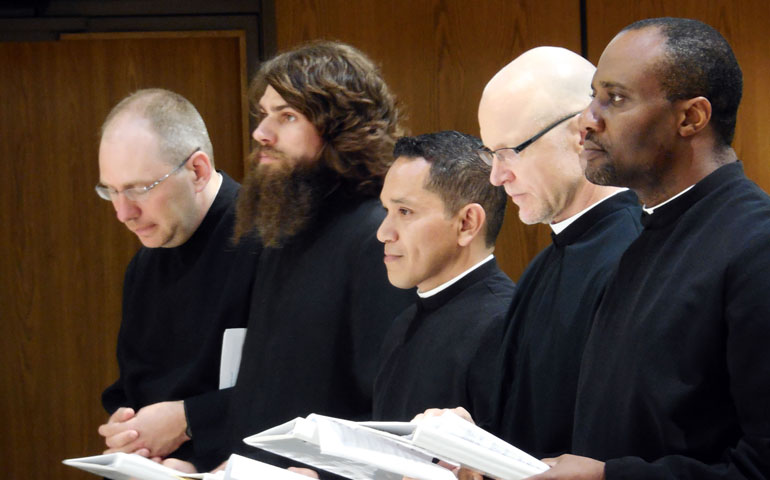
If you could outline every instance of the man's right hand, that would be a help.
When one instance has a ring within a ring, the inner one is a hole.
[[[412,420],[412,422],[418,421],[424,418],[431,417],[440,416],[447,412],[453,413],[465,420],[471,423],[475,423],[472,418],[469,412],[464,408],[459,406],[452,409],[446,408],[431,408],[426,410],[422,413],[415,416]]]
[[[164,458],[190,438],[185,433],[187,425],[182,401],[167,401],[153,404],[144,407],[134,413],[133,409],[120,409],[114,413],[109,422],[99,427],[99,433],[105,437],[105,442],[109,448],[104,453],[124,452],[129,453],[137,453],[141,455]]]
[[[133,429],[126,422],[135,417],[136,413],[133,408],[125,407],[120,407],[109,418],[107,422],[98,428],[99,434],[105,438],[105,444],[107,448],[104,453],[107,453],[119,450],[124,451],[125,448],[135,442],[139,435],[137,431]],[[148,457],[150,452],[145,448],[137,448],[128,453],[136,453],[143,456]]]

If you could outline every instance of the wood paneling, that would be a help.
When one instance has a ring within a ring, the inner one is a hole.
[[[709,24],[719,30],[730,43],[743,70],[744,80],[743,100],[739,111],[734,148],[743,162],[747,175],[766,191],[770,191],[770,168],[766,160],[770,157],[770,137],[765,131],[769,120],[770,102],[770,91],[767,87],[767,79],[770,74],[770,59],[767,54],[770,49],[770,38],[767,34],[770,29],[770,6],[763,0],[745,0],[741,1],[721,0],[702,1],[688,0],[669,2],[650,0],[639,0],[628,4],[622,8],[617,8],[617,3],[611,0],[587,0],[587,23],[589,60],[597,62],[606,44],[624,27],[634,21],[645,18],[668,16],[694,18]]]
[[[106,418],[100,403],[101,390],[116,378],[115,343],[119,324],[123,270],[139,245],[134,236],[115,219],[111,205],[97,198],[92,186],[98,181],[98,128],[112,106],[135,89],[156,86],[175,90],[190,99],[200,110],[211,132],[217,166],[241,178],[247,128],[243,108],[242,35],[232,33],[212,36],[175,35],[171,38],[155,35],[152,39],[127,38],[31,43],[0,43],[0,89],[3,93],[0,114],[0,160],[4,174],[0,178],[0,247],[4,253],[0,265],[0,410],[3,434],[0,438],[0,461],[5,477],[15,479],[94,478],[60,464],[62,458],[98,453],[104,448],[95,428]]]
[[[543,44],[560,46],[580,51],[579,2],[574,0],[525,1],[489,0],[470,2],[463,0],[388,1],[364,0],[353,2],[343,0],[297,0],[275,3],[277,44],[280,51],[314,39],[334,39],[348,42],[364,51],[380,64],[388,84],[398,96],[408,116],[406,123],[412,135],[451,128],[478,135],[477,108],[484,85],[503,66],[527,49]],[[508,214],[497,244],[496,254],[502,267],[512,278],[517,279],[530,259],[551,240],[547,226],[523,226],[517,217],[517,208],[509,202]]]

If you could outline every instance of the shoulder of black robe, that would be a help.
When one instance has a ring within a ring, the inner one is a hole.
[[[374,394],[374,418],[380,420],[396,420],[407,421],[428,408],[444,408],[465,407],[480,425],[487,426],[490,411],[489,407],[490,393],[487,388],[489,378],[496,376],[496,371],[490,370],[488,360],[492,352],[496,354],[504,327],[505,316],[515,288],[513,283],[498,267],[494,260],[490,260],[444,290],[428,298],[421,298],[398,317],[385,339]]]
[[[645,230],[624,254],[599,309],[583,356],[576,409],[574,440],[576,453],[606,460],[606,478],[648,478],[723,479],[770,478],[770,372],[766,339],[770,337],[770,294],[770,197],[744,175],[740,163],[722,166],[683,195],[661,207],[645,220]]]
[[[248,317],[249,301],[259,249],[255,243],[246,242],[237,246],[231,243],[235,203],[240,186],[223,172],[223,179],[219,192],[197,230],[183,245],[173,248],[140,248],[126,270],[123,292],[123,315],[117,343],[117,354],[120,378],[103,392],[102,401],[106,411],[111,412],[122,406],[138,409],[157,402],[183,399],[218,390],[222,335],[226,328],[245,327]],[[185,459],[193,460],[192,442],[188,442],[172,455]]]
[[[320,217],[308,230],[281,248],[265,248],[260,257],[252,300],[250,318],[238,380],[232,392],[227,425],[231,441],[220,451],[221,461],[234,452],[284,466],[289,462],[245,446],[241,439],[299,416],[316,413],[357,420],[370,418],[372,386],[381,341],[393,318],[413,300],[413,293],[395,288],[389,284],[383,260],[383,246],[376,238],[376,231],[385,214],[377,199],[351,195],[338,190],[329,196],[320,211]]]
[[[636,195],[629,190],[608,198],[595,206],[553,238],[553,244],[542,251],[529,265],[518,283],[518,290],[509,312],[510,320],[499,359],[502,380],[499,395],[497,430],[502,438],[537,457],[553,456],[570,451],[575,393],[580,362],[584,343],[592,324],[593,317],[611,274],[622,253],[639,234],[641,211]]]

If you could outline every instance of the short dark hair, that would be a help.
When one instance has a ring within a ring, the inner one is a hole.
[[[738,109],[742,94],[742,72],[732,49],[724,37],[714,28],[697,20],[682,18],[663,17],[642,20],[625,27],[623,31],[642,29],[655,26],[666,39],[666,50],[665,59],[657,73],[658,79],[669,101],[692,98],[702,96],[708,99],[712,106],[711,122],[719,140],[724,145],[730,145],[733,141]]]
[[[493,246],[503,223],[507,197],[503,188],[493,186],[489,180],[491,169],[478,155],[478,150],[484,148],[481,140],[476,137],[455,131],[442,131],[411,137],[403,137],[398,140],[393,151],[393,157],[424,158],[430,165],[429,175],[424,186],[426,190],[437,193],[442,200],[448,214],[453,215],[466,205],[472,203],[479,203],[486,212],[486,226],[485,241],[487,246]]]
[[[334,171],[353,189],[372,195],[377,195],[392,160],[390,155],[396,138],[402,134],[399,111],[395,98],[389,90],[376,65],[365,54],[351,46],[340,42],[323,41],[308,44],[282,54],[262,63],[250,86],[249,95],[252,104],[256,105],[269,84],[289,105],[307,117],[325,142],[321,158],[323,163]],[[257,110],[256,115],[259,121],[260,115]]]

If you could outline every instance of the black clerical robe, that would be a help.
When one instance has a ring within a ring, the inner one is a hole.
[[[553,243],[541,252],[529,265],[518,283],[518,289],[510,312],[511,320],[505,336],[503,355],[502,416],[499,427],[502,438],[537,457],[553,456],[570,451],[574,406],[581,355],[594,315],[607,284],[609,276],[623,252],[641,231],[640,221],[641,209],[635,194],[626,191],[614,195],[597,204],[557,235],[552,233]]]
[[[255,244],[247,241],[236,247],[231,242],[234,220],[234,211],[239,185],[223,172],[223,180],[218,193],[199,227],[185,243],[175,248],[141,248],[127,267],[123,291],[123,315],[117,343],[117,356],[120,373],[118,380],[104,391],[101,401],[109,414],[124,406],[138,409],[157,402],[185,399],[218,389],[222,337],[225,329],[246,326],[258,254]],[[188,442],[171,455],[193,461],[193,442]]]
[[[384,340],[379,371],[374,385],[374,420],[408,421],[429,407],[452,408],[459,406],[466,408],[481,427],[488,427],[492,420],[493,410],[489,390],[498,380],[498,371],[491,367],[500,345],[507,310],[515,289],[514,284],[499,268],[492,258],[444,290],[430,297],[420,298],[397,318]]]
[[[607,461],[605,471],[607,480],[663,478],[692,479],[723,479],[770,478],[770,244],[770,198],[745,176],[740,162],[720,167],[692,188],[643,219],[644,231],[624,254],[601,303],[585,349],[579,383],[574,436],[575,453]]]
[[[237,383],[230,391],[229,407],[212,410],[212,403],[201,402],[188,406],[188,412],[193,418],[193,438],[201,434],[216,442],[224,433],[228,440],[217,448],[215,464],[235,452],[283,466],[292,464],[282,458],[244,445],[243,438],[297,417],[315,413],[350,419],[364,420],[371,417],[373,385],[379,351],[383,337],[395,316],[414,300],[413,292],[397,289],[388,282],[385,266],[383,245],[376,239],[376,231],[385,214],[377,199],[351,195],[339,189],[325,199],[318,218],[307,229],[280,248],[264,248],[260,256],[252,299],[249,323]]]

